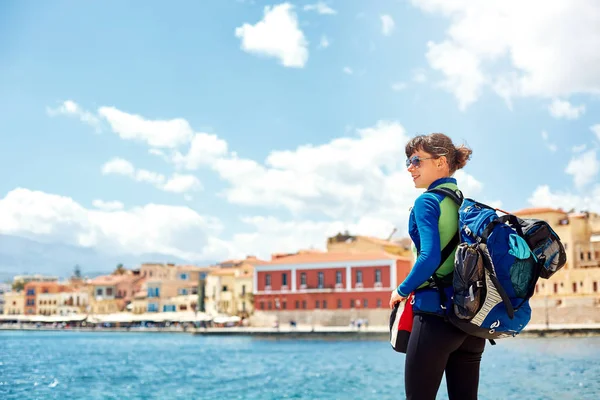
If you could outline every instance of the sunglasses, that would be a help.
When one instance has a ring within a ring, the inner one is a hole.
[[[406,160],[406,165],[407,169],[411,165],[416,168],[420,167],[421,162],[425,160],[431,159],[435,159],[435,157],[423,158],[422,158],[418,156],[414,156]]]

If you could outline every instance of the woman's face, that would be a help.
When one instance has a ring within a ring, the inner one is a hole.
[[[408,158],[407,163],[408,171],[411,175],[416,188],[428,188],[434,181],[447,175],[447,171],[443,167],[445,163],[445,157],[436,158],[432,155],[422,150],[417,150]]]

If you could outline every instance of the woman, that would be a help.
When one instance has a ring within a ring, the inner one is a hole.
[[[454,250],[446,260],[441,260],[441,250],[452,238],[458,229],[458,207],[453,200],[437,193],[423,193],[416,200],[409,217],[409,234],[419,255],[410,273],[391,295],[390,302],[391,309],[397,302],[404,301],[409,294],[414,292],[413,311],[414,315],[413,326],[407,348],[405,366],[405,384],[407,400],[435,398],[445,371],[449,400],[462,400],[477,399],[480,361],[485,345],[485,340],[467,334],[445,321],[438,288],[431,288],[428,279],[436,272],[439,283],[453,271]],[[438,133],[414,137],[406,146],[407,167],[417,188],[430,189],[443,186],[457,191],[456,181],[452,176],[459,169],[463,168],[473,152],[465,146],[456,147],[448,136]],[[450,298],[452,285],[448,285],[445,297]]]

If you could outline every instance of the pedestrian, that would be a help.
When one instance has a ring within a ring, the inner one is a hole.
[[[405,361],[405,387],[407,400],[434,400],[445,372],[449,400],[464,400],[477,399],[481,358],[485,347],[485,339],[472,336],[455,327],[445,319],[444,299],[450,299],[455,248],[446,259],[442,260],[442,250],[451,240],[458,230],[458,207],[452,199],[438,193],[422,193],[415,201],[409,215],[409,234],[413,242],[416,258],[413,268],[401,284],[391,293],[390,307],[404,300],[412,292],[413,325],[408,342]],[[416,188],[427,189],[442,187],[458,190],[454,173],[465,166],[473,151],[463,145],[456,147],[448,136],[440,133],[416,136],[407,143],[405,151],[407,158],[406,165]],[[439,285],[443,292],[441,298]],[[435,272],[436,279],[431,278]]]

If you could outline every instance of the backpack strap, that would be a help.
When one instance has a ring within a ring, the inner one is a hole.
[[[446,298],[445,291],[442,289],[446,286],[442,280],[444,278],[437,277],[437,272],[446,261],[458,245],[460,240],[460,235],[458,229],[455,234],[442,250],[440,263],[432,275],[427,281],[429,284],[426,288],[437,288],[440,294],[440,304],[442,309],[446,309]],[[458,189],[456,192],[448,188],[434,188],[426,191],[432,193],[437,193],[449,197],[459,206],[462,204],[463,198],[462,194]],[[453,274],[454,273],[449,273],[445,278]]]
[[[437,193],[448,197],[452,199],[459,207],[461,206],[464,199],[464,197],[461,191],[457,189],[456,191],[453,190],[449,188],[443,187],[438,187],[431,189],[427,190],[427,192],[432,193]]]

